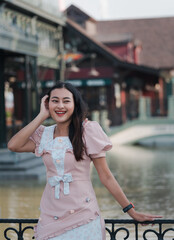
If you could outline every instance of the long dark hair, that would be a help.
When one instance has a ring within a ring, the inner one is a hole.
[[[59,82],[49,90],[47,94],[49,97],[50,99],[51,92],[55,89],[65,88],[66,89],[72,93],[74,101],[74,110],[69,128],[69,137],[72,144],[75,157],[77,161],[79,161],[83,159],[83,154],[85,150],[85,148],[82,137],[83,135],[83,127],[82,125],[87,115],[87,107],[81,96],[80,92],[71,84],[67,82]]]

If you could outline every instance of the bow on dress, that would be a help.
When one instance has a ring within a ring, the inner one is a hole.
[[[59,199],[60,195],[60,183],[61,181],[64,182],[64,195],[68,195],[69,193],[69,183],[73,181],[71,173],[67,173],[67,174],[62,175],[64,176],[54,176],[49,178],[48,180],[49,184],[53,187],[55,187],[55,198],[58,199]]]

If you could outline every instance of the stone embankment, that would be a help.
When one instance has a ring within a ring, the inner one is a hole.
[[[30,153],[16,153],[12,152],[7,149],[0,149],[0,181],[5,180],[27,180],[34,179],[41,180],[45,178],[45,167],[41,158],[37,158],[34,154]]]

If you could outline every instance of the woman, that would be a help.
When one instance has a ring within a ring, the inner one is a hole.
[[[101,217],[94,191],[90,179],[90,164],[92,160],[101,181],[122,207],[124,212],[126,212],[133,218],[138,221],[152,221],[159,216],[140,213],[135,210],[133,204],[129,202],[116,180],[113,176],[106,163],[105,152],[111,149],[112,145],[108,138],[97,122],[86,120],[86,108],[84,103],[78,90],[69,83],[60,82],[49,91],[47,95],[42,98],[40,112],[35,119],[16,134],[8,143],[8,147],[11,151],[20,152],[35,152],[36,156],[42,156],[45,165],[47,170],[47,183],[41,199],[40,208],[41,211],[39,221],[35,229],[35,236],[37,240],[67,240],[71,239],[90,240],[106,240],[104,222]],[[47,127],[41,125],[43,121],[51,116],[57,124]]]

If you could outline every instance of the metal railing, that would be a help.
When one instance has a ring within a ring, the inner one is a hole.
[[[174,240],[174,219],[172,220],[156,220],[152,222],[147,222],[141,223],[134,220],[116,220],[106,219],[105,221],[106,225],[106,229],[109,234],[110,240],[126,239],[137,240],[143,239],[144,240],[153,240],[151,239],[158,240]]]
[[[131,220],[119,220],[105,219],[106,228],[107,234],[107,240],[119,240],[123,239],[127,240],[141,240],[139,239],[148,240],[174,240],[174,220],[156,220],[152,222],[144,222],[142,227],[142,223]],[[33,230],[34,226],[38,221],[38,219],[0,219],[0,239],[3,240],[25,240],[34,239],[33,234],[34,234]],[[29,236],[24,236],[28,229],[32,230]]]

